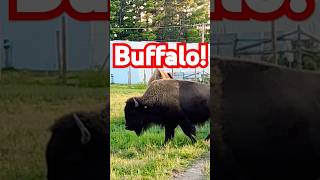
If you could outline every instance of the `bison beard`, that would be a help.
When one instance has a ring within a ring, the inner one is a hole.
[[[153,124],[158,124],[165,128],[165,142],[167,142],[174,137],[174,130],[179,125],[185,134],[190,138],[193,143],[197,140],[194,137],[196,133],[195,125],[204,123],[210,118],[209,103],[210,96],[209,87],[195,82],[174,80],[157,80],[151,83],[151,84],[142,97],[136,97],[128,99],[126,103],[125,109],[126,129],[128,130],[135,131],[138,136],[146,129]]]
[[[262,63],[238,60],[228,60],[216,58],[212,60],[211,68],[213,76],[212,96],[213,108],[213,127],[212,131],[214,135],[212,143],[213,150],[211,151],[213,159],[214,167],[213,178],[219,180],[315,180],[320,177],[320,74],[311,72],[292,70]]]
[[[109,110],[105,109],[101,112],[79,112],[66,115],[58,120],[51,129],[52,135],[50,140],[47,146],[46,157],[48,171],[47,176],[48,180],[96,179],[100,180],[108,178],[108,155],[107,150],[108,146],[107,121]]]

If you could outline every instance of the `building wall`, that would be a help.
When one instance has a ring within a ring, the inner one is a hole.
[[[61,17],[47,21],[30,21],[26,22],[22,21],[8,21],[8,1],[0,1],[0,26],[2,34],[0,36],[4,39],[9,39],[12,45],[12,56],[10,64],[15,68],[21,69],[42,70],[58,70],[57,52],[56,31],[61,29]],[[108,48],[107,43],[107,31],[106,22],[79,22],[67,16],[67,54],[68,70],[76,70],[91,69],[103,64],[103,62],[106,57]]]
[[[210,23],[213,23],[214,32],[217,33],[242,33],[247,32],[245,33],[256,32],[270,32],[271,30],[271,24],[270,22],[248,21],[233,21],[226,20],[222,21],[215,21]],[[283,31],[287,32],[292,31],[296,29],[298,25],[300,25],[302,29],[309,33],[310,33],[320,38],[320,31],[318,31],[320,28],[319,18],[320,10],[320,2],[316,0],[316,7],[315,11],[312,16],[308,19],[300,22],[294,21],[291,20],[286,17],[283,17],[275,21],[276,25],[277,31]],[[301,3],[305,1],[300,1],[300,3]],[[236,5],[235,3],[234,6]]]
[[[211,21],[211,28],[215,30],[212,32],[211,37],[215,43],[211,48],[212,55],[225,56],[229,57],[233,56],[234,50],[233,44],[226,45],[216,45],[222,43],[233,42],[235,38],[260,39],[271,39],[271,21],[264,22],[260,21],[236,21],[224,20],[222,21]],[[293,21],[285,17],[275,20],[275,26],[277,35],[285,34],[287,33],[296,31],[298,29],[298,25],[305,32],[319,39],[320,39],[320,25],[319,21],[320,7],[320,2],[316,0],[316,7],[313,15],[309,18],[303,21]],[[291,44],[288,42],[278,41],[276,45],[278,50],[286,50],[291,49]],[[259,51],[259,49],[271,49],[271,44],[267,44],[251,49],[252,50]],[[246,58],[261,60],[261,55],[247,55]],[[237,44],[242,46],[251,44],[254,42],[247,42],[246,45],[243,41],[242,44]],[[289,55],[292,60],[292,54],[287,54],[288,57]],[[231,5],[236,6],[236,3]],[[299,1],[300,3],[305,1]]]

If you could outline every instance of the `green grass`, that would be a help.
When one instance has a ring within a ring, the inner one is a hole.
[[[3,76],[0,83],[2,85],[6,84],[13,85],[11,84],[26,85],[63,85],[63,82],[61,78],[59,78],[59,73],[55,71],[40,71],[18,70],[20,71],[14,70],[8,71],[3,71]],[[100,87],[108,87],[108,80],[109,76],[106,72],[102,71],[74,71],[67,74],[66,83],[68,86],[87,87],[95,88]]]
[[[92,110],[103,107],[105,103],[106,87],[93,88],[89,86],[69,86],[61,85],[57,76],[55,73],[51,73],[23,71],[9,71],[3,73],[2,81],[0,81],[0,143],[0,180],[41,180],[46,179],[45,150],[50,134],[48,129],[54,122],[58,118],[66,113],[78,110]],[[83,76],[79,71],[79,76]]]
[[[56,72],[5,71],[0,82],[0,161],[0,180],[44,180],[46,175],[45,154],[45,149],[50,136],[48,129],[54,122],[58,118],[67,113],[79,110],[94,110],[98,108],[102,108],[105,104],[105,96],[107,92],[106,88],[103,84],[101,79],[96,72],[75,72],[68,74],[68,85],[62,85]],[[177,128],[175,140],[167,145],[163,147],[164,135],[164,130],[154,127],[144,133],[141,137],[137,137],[135,134],[124,129],[124,119],[123,110],[126,99],[133,96],[140,95],[145,91],[146,86],[142,85],[134,85],[130,88],[122,85],[111,85],[111,139],[111,179],[167,179],[175,172],[183,170],[195,160],[203,154],[209,152],[209,143],[202,140],[206,137],[209,130],[208,124],[198,130],[197,137],[199,141],[195,144],[191,144],[189,139]]]
[[[111,179],[167,179],[171,177],[174,172],[181,171],[189,166],[193,161],[209,151],[209,143],[203,140],[207,135],[209,131],[209,125],[207,124],[200,128],[198,128],[197,136],[198,142],[193,145],[178,127],[176,130],[176,134],[174,140],[167,145],[163,145],[164,137],[164,130],[156,126],[146,131],[143,135],[139,137],[133,132],[126,131],[124,128],[124,116],[123,111],[125,102],[129,97],[142,95],[146,88],[142,86],[128,88],[127,86],[115,85],[111,85],[111,102],[110,107],[111,123],[110,127],[111,137]]]
[[[206,180],[210,180],[210,160],[206,160],[202,171]]]

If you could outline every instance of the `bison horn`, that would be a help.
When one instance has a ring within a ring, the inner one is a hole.
[[[139,107],[139,105],[138,101],[134,98],[133,99],[135,104],[135,108]]]
[[[81,143],[84,144],[88,143],[91,139],[91,134],[84,124],[83,123],[76,113],[74,113],[73,116],[74,119],[81,132]]]

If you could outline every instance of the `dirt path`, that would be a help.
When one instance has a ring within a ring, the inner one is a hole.
[[[203,157],[195,162],[190,168],[183,172],[178,173],[174,175],[173,180],[203,180],[205,177],[203,173],[203,171],[206,161],[209,161],[210,159],[210,154],[208,153]]]

